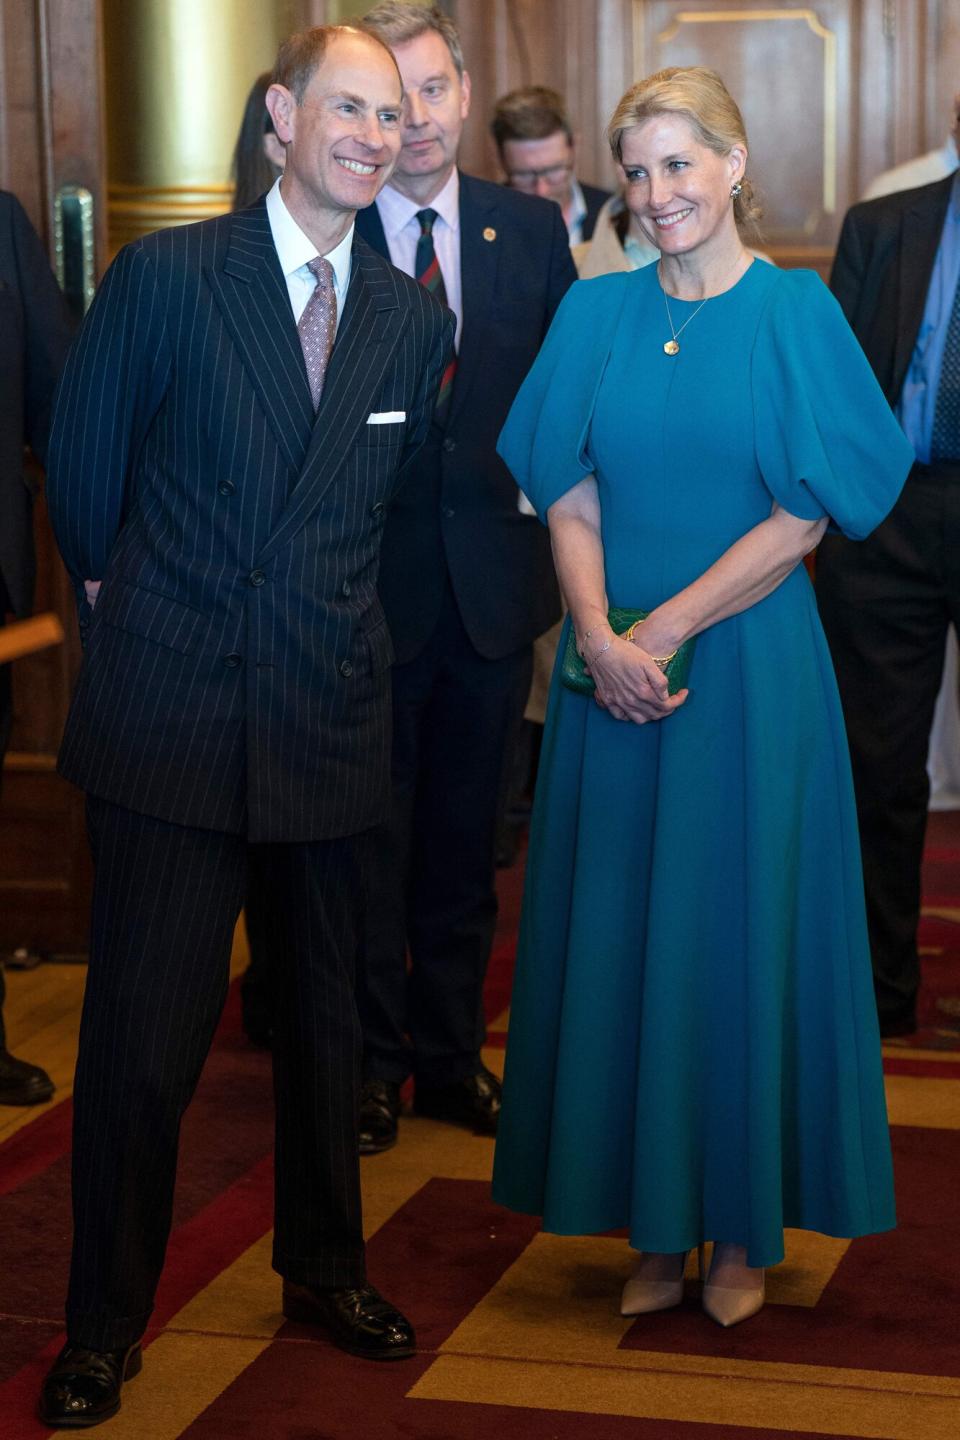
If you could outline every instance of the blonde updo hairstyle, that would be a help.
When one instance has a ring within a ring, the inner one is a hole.
[[[626,131],[657,115],[674,113],[687,121],[701,143],[719,155],[727,155],[736,144],[747,148],[746,129],[739,109],[717,72],[706,66],[667,68],[652,74],[631,87],[621,99],[607,127],[607,135],[615,161],[622,163],[622,141]],[[743,177],[740,192],[733,201],[735,219],[738,226],[756,230],[762,210],[750,181]]]

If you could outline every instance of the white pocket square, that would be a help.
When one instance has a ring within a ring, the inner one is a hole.
[[[390,412],[373,412],[368,416],[367,424],[389,424],[400,423],[406,420],[406,412],[402,411],[392,411]]]

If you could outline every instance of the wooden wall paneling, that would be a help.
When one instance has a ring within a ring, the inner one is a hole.
[[[950,129],[954,97],[960,89],[960,0],[927,0],[926,9],[925,42],[920,63],[927,83],[922,86],[921,98],[925,105],[925,136],[921,149],[930,150],[943,144]],[[908,23],[905,15],[902,24]]]
[[[851,194],[858,198],[873,178],[894,163],[896,119],[892,98],[894,94],[896,61],[894,40],[895,30],[891,0],[863,0],[854,15],[853,68],[858,94],[853,116],[851,149],[848,159]]]
[[[890,143],[888,166],[907,161],[932,147],[926,143],[927,129],[925,118],[926,94],[930,88],[926,67],[926,37],[931,6],[928,0],[886,0],[882,8],[881,25],[890,47]],[[936,144],[942,143],[945,133],[945,118],[941,117]]]
[[[858,89],[852,67],[851,16],[856,0],[820,0],[815,7],[789,0],[773,5],[752,0],[635,0],[638,67],[648,71],[671,65],[707,64],[720,71],[744,114],[751,146],[749,173],[761,192],[766,212],[762,224],[765,248],[781,262],[826,267],[843,215],[853,196],[849,162]]]
[[[36,604],[61,615],[68,643],[18,662],[14,667],[14,729],[6,764],[0,815],[0,951],[23,945],[46,952],[76,954],[85,950],[89,903],[90,868],[84,832],[82,796],[55,775],[56,754],[79,657],[74,599],[48,526],[41,494],[34,513],[38,568]],[[52,254],[51,231],[53,197],[60,184],[83,184],[94,196],[99,262],[104,257],[104,194],[99,11],[97,0],[71,0],[70,7],[47,0],[4,6],[0,20],[0,183],[17,194]]]
[[[45,163],[38,112],[39,47],[33,8],[22,4],[3,7],[0,13],[0,186],[17,195],[41,236],[48,238],[47,216],[44,188]]]

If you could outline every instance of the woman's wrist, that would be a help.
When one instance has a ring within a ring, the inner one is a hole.
[[[684,637],[675,633],[672,628],[661,623],[651,623],[652,616],[630,628],[628,635],[631,643],[643,650],[662,666],[674,657],[683,642]]]
[[[609,649],[615,634],[604,616],[592,621],[588,627],[582,630],[575,627],[576,635],[576,647],[580,657],[589,663],[589,653],[600,648],[601,644],[604,649]]]

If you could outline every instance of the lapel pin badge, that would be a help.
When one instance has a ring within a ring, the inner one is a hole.
[[[491,227],[486,227],[483,231],[483,237],[485,241],[490,242],[495,241],[497,233],[495,229]]]

